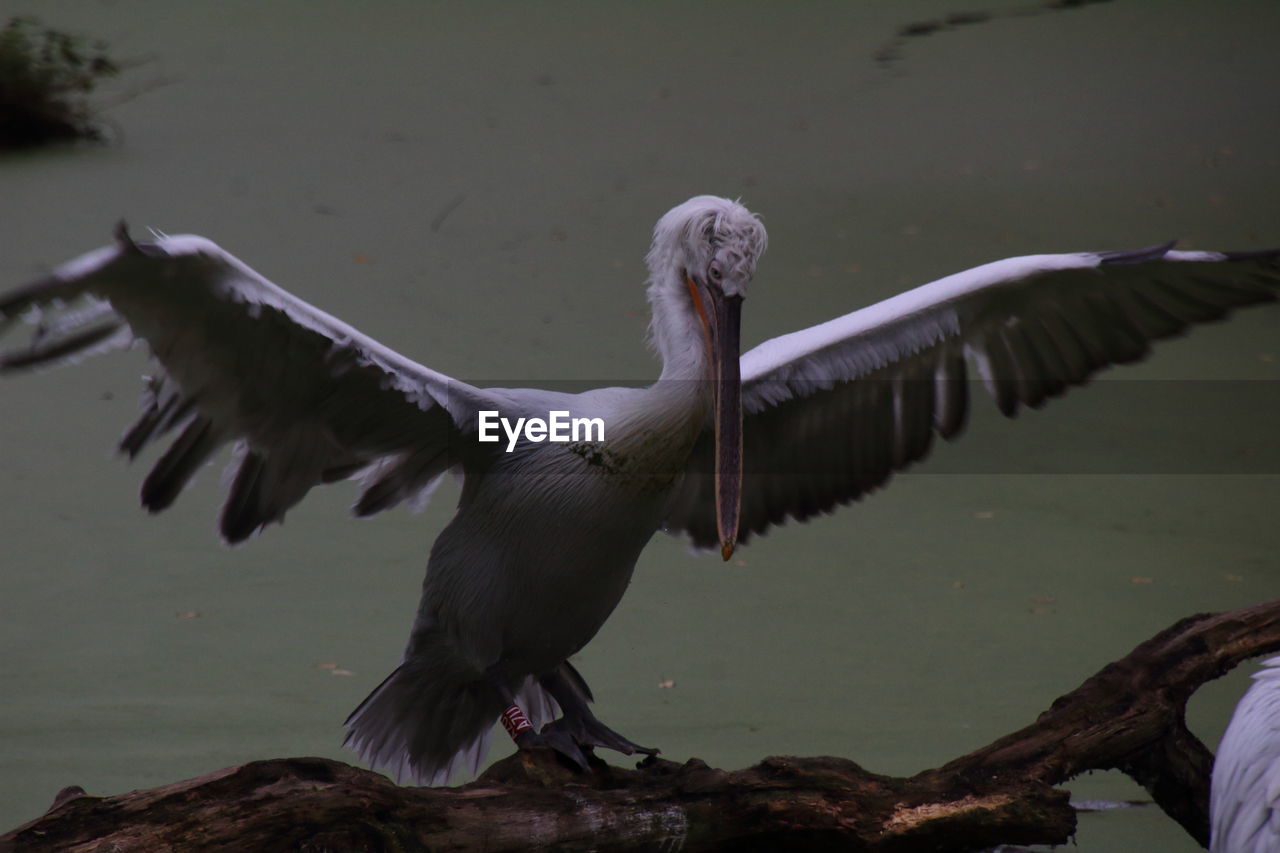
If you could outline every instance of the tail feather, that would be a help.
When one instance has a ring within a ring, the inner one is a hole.
[[[542,726],[558,717],[561,709],[550,693],[543,688],[537,681],[530,677],[525,682],[516,695],[516,702],[527,714],[535,730],[540,730]]]
[[[390,772],[399,782],[408,777],[420,784],[440,785],[461,769],[476,771],[485,755],[492,729],[506,705],[498,688],[471,667],[458,664],[447,653],[406,660],[367,697],[345,722],[348,733],[344,742],[372,767]]]
[[[344,724],[348,731],[344,743],[373,768],[388,772],[399,782],[407,779],[423,785],[442,785],[458,772],[477,772],[487,753],[493,730],[508,703],[501,689],[492,680],[437,643],[432,649],[403,662],[354,710]],[[549,693],[532,678],[526,678],[515,692],[515,700],[527,714],[536,730],[559,714],[559,707]]]

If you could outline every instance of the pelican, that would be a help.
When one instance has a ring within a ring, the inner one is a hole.
[[[1253,675],[1254,684],[1238,704],[1220,744],[1212,772],[1210,801],[1211,849],[1214,853],[1272,853],[1280,848],[1280,656],[1263,661],[1263,668]]]
[[[415,363],[269,282],[207,238],[165,235],[137,243],[119,226],[114,244],[74,259],[34,284],[0,297],[0,328],[21,317],[35,324],[30,344],[0,355],[0,371],[48,365],[137,341],[145,342],[160,369],[146,381],[140,418],[124,434],[119,449],[130,458],[171,430],[179,433],[142,483],[141,502],[152,513],[163,510],[220,447],[234,444],[233,472],[219,527],[225,541],[240,542],[281,518],[315,486],[357,476],[364,481],[353,511],[367,517],[427,492],[448,471],[463,479],[457,511],[431,548],[419,609],[401,663],[348,718],[346,743],[372,766],[421,783],[442,784],[460,767],[477,768],[499,719],[519,746],[549,745],[583,766],[590,747],[653,754],[607,727],[591,713],[592,692],[568,659],[590,641],[621,599],[641,550],[659,528],[729,557],[737,545],[790,518],[802,520],[855,500],[927,454],[934,436],[950,439],[962,430],[969,404],[965,379],[976,368],[1004,415],[1040,405],[1108,365],[1141,359],[1152,343],[1240,306],[1274,300],[1280,281],[1278,254],[1174,251],[1171,244],[1131,251],[1036,255],[1001,260],[947,277],[805,330],[782,335],[739,355],[739,313],[768,240],[760,219],[734,200],[698,195],[660,217],[647,256],[652,344],[662,362],[660,378],[647,388],[597,388],[578,394],[472,386]],[[557,442],[527,429],[509,442],[481,441],[483,419],[495,412],[514,424],[561,414],[603,423],[603,435]]]

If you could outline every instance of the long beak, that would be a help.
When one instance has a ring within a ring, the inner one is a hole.
[[[716,454],[715,487],[717,526],[723,560],[727,561],[734,551],[738,535],[743,475],[742,412],[740,389],[740,322],[742,299],[740,295],[726,296],[717,287],[708,288],[714,319],[712,325],[712,358],[715,381],[715,404],[714,419]]]

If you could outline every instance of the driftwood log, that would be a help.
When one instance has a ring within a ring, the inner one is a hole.
[[[549,750],[524,751],[494,764],[476,782],[457,788],[399,788],[383,776],[323,758],[261,760],[186,781],[111,797],[94,797],[68,787],[47,814],[0,837],[0,851],[361,851],[636,851],[731,851],[770,850],[927,851],[975,850],[1002,843],[1066,843],[1076,829],[1067,792],[1053,788],[1085,771],[1118,768],[1148,789],[1156,803],[1203,845],[1208,841],[1208,782],[1213,756],[1185,726],[1185,703],[1196,689],[1249,657],[1280,650],[1279,600],[1231,612],[1191,616],[1164,630],[1053,703],[1034,723],[941,767],[905,779],[872,774],[847,759],[774,757],[742,771],[716,770],[695,759],[682,764],[650,759],[633,771],[598,762],[589,775],[566,766]]]

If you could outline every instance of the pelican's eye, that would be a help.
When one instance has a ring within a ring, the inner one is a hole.
[[[708,271],[708,275],[711,280],[718,283],[722,280],[723,275],[721,266],[718,260],[714,260],[709,264]]]

